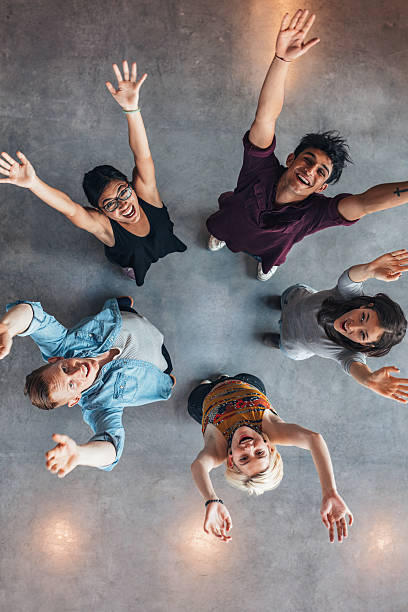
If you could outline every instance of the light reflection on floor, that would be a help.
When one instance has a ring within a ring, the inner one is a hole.
[[[230,552],[231,543],[226,543],[219,540],[214,535],[208,535],[203,531],[204,512],[201,518],[197,514],[182,525],[179,531],[180,552],[188,564],[192,566],[196,570],[205,570],[206,574],[217,571],[220,564],[227,556]]]
[[[56,514],[55,515],[44,517],[34,524],[33,529],[33,549],[41,554],[41,563],[56,572],[65,571],[76,568],[81,558],[86,554],[88,536],[81,529],[74,516]]]

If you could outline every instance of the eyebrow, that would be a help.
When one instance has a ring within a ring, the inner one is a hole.
[[[118,196],[119,192],[124,185],[124,183],[121,185],[119,185],[116,193],[116,198],[111,197],[111,198],[104,199],[102,203],[103,203],[113,200],[111,199],[116,199]]]
[[[314,153],[308,151],[304,153],[306,154],[304,155],[309,155],[315,160],[317,160],[316,155]],[[320,165],[325,169],[328,175],[330,174],[330,172],[328,168],[325,164],[321,163]]]

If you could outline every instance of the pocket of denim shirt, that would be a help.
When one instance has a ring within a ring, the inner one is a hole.
[[[114,386],[114,391],[113,396],[116,400],[117,399],[123,398],[126,388],[127,379],[126,375],[122,372],[119,372],[116,379]]]

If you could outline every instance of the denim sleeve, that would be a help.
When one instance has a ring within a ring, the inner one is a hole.
[[[30,336],[36,343],[40,349],[45,361],[50,357],[55,356],[59,356],[61,348],[65,341],[68,330],[51,315],[45,312],[42,307],[40,302],[34,302],[27,300],[19,300],[15,302],[7,304],[6,309],[8,311],[14,306],[21,303],[25,303],[30,305],[33,311],[33,317],[30,325],[27,330],[18,335],[23,336]]]
[[[114,445],[116,452],[116,459],[112,464],[99,468],[105,471],[110,471],[118,462],[123,452],[125,436],[125,432],[122,423],[123,408],[97,408],[90,410],[84,410],[83,417],[85,421],[91,428],[95,435],[88,441],[106,441],[110,442]]]

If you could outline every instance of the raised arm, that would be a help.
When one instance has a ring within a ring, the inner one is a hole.
[[[356,283],[363,282],[371,278],[388,282],[398,280],[403,272],[408,271],[408,251],[405,249],[400,249],[382,255],[368,263],[352,266],[349,271],[349,279]]]
[[[318,474],[322,490],[321,515],[322,521],[329,530],[330,541],[334,542],[334,526],[336,525],[339,543],[348,535],[346,516],[348,516],[349,525],[353,524],[353,516],[346,504],[337,491],[330,453],[323,437],[317,433],[294,424],[285,423],[280,419],[270,421],[263,428],[273,444],[289,446],[296,446],[310,451]]]
[[[57,434],[53,434],[53,440],[57,443],[55,447],[46,453],[46,466],[49,471],[61,478],[65,476],[79,465],[94,467],[104,467],[108,466],[114,462],[116,458],[116,451],[114,446],[111,442],[105,441],[91,441],[83,445],[79,445],[72,439],[66,435]]]
[[[32,165],[22,152],[18,150],[17,155],[19,161],[14,160],[8,153],[2,152],[0,159],[0,173],[7,176],[7,178],[0,179],[0,183],[12,184],[24,188],[28,189],[35,195],[49,206],[61,213],[66,217],[75,225],[93,234],[103,242],[105,242],[104,237],[106,233],[105,228],[104,217],[97,211],[87,210],[79,204],[74,202],[70,197],[63,192],[48,185],[38,177]]]
[[[134,156],[135,168],[133,174],[133,183],[137,194],[150,203],[158,206],[162,206],[156,183],[154,163],[152,158],[139,104],[140,89],[148,75],[146,73],[137,81],[137,65],[133,61],[130,74],[128,63],[125,59],[122,63],[123,71],[123,77],[117,64],[112,64],[118,83],[116,90],[110,82],[106,82],[107,88],[126,115],[128,126],[130,147]]]
[[[21,303],[10,309],[0,320],[0,359],[2,359],[10,353],[14,336],[24,332],[30,325],[33,318],[33,309],[29,304]]]
[[[266,148],[270,146],[274,138],[276,121],[283,107],[285,88],[285,83],[290,63],[305,53],[320,40],[317,37],[305,43],[305,39],[315,19],[314,13],[309,16],[309,11],[299,9],[291,19],[288,13],[284,15],[277,38],[274,57],[268,71],[260,93],[255,119],[252,125],[249,136],[251,143],[261,148]]]
[[[210,475],[210,471],[222,463],[222,459],[217,459],[208,449],[204,448],[199,454],[191,466],[192,475],[195,483],[205,502],[212,500],[220,500],[216,494],[211,481]],[[215,501],[207,504],[205,511],[204,532],[211,533],[218,538],[225,542],[231,540],[229,533],[232,527],[231,517],[228,510],[224,504],[219,501]]]
[[[396,183],[380,184],[369,189],[363,193],[349,196],[344,198],[339,202],[338,207],[340,214],[346,219],[350,221],[359,219],[365,215],[400,206],[408,202],[408,182],[400,182]]]

